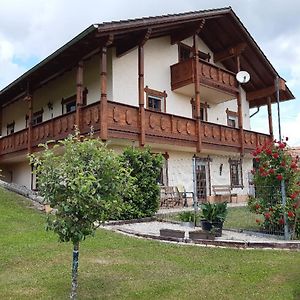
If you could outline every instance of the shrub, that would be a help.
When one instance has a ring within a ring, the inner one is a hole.
[[[121,214],[121,219],[129,219],[146,217],[151,216],[158,210],[160,198],[160,189],[158,183],[158,179],[161,171],[162,163],[162,155],[158,154],[152,154],[149,148],[143,149],[135,148],[131,147],[126,149],[121,156],[121,160],[124,166],[129,169],[130,176],[133,178],[134,185],[134,189],[132,193],[128,195],[128,194],[123,198],[123,202],[124,207]]]
[[[274,141],[256,149],[253,154],[256,167],[252,170],[256,193],[256,198],[250,198],[248,204],[250,210],[261,216],[256,220],[264,230],[278,231],[283,232],[284,220],[284,214],[286,214],[289,228],[294,234],[294,236],[300,237],[300,221],[298,217],[300,202],[299,198],[300,192],[300,174],[298,166],[298,157],[294,158],[288,153],[286,142],[280,141],[278,142]],[[281,203],[281,181],[284,181],[286,192],[286,205],[284,208]]]

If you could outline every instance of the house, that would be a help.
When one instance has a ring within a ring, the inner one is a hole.
[[[160,183],[168,186],[183,185],[187,191],[196,190],[199,201],[214,200],[216,186],[229,188],[230,192],[237,195],[237,201],[245,201],[249,192],[249,174],[252,167],[251,151],[273,138],[271,103],[275,102],[275,80],[278,74],[232,9],[224,8],[129,20],[92,25],[59,49],[2,90],[0,94],[1,113],[0,118],[1,137],[0,142],[0,167],[5,180],[14,182],[35,189],[35,182],[26,155],[38,150],[38,145],[49,140],[59,140],[71,133],[76,124],[83,134],[89,133],[91,127],[102,140],[109,142],[109,146],[119,152],[125,145],[145,146],[150,145],[153,151],[163,153],[165,160]],[[266,124],[269,128],[269,135],[251,131],[249,109],[266,105],[269,109]],[[295,98],[283,79],[279,77],[280,102]],[[236,74],[241,70],[247,71],[252,78],[248,83],[240,84],[236,79]],[[193,170],[196,176],[193,184]]]

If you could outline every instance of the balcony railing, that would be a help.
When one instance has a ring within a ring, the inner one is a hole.
[[[200,59],[198,63],[199,73],[199,78],[200,84],[231,94],[235,95],[238,90],[238,85],[234,73],[224,69],[205,61]],[[193,59],[189,59],[178,63],[171,66],[171,85],[172,91],[182,87],[194,83],[194,63]]]
[[[174,145],[195,147],[197,142],[196,122],[195,119],[187,118],[165,113],[145,110],[145,128],[146,142],[151,143],[161,143]],[[139,123],[139,108],[115,102],[108,102],[108,113],[107,117],[108,127],[108,137],[122,139],[138,140],[140,132]],[[31,148],[37,148],[38,144],[46,142],[48,140],[57,140],[65,138],[67,135],[74,131],[75,119],[75,114],[74,112],[51,119],[32,127]],[[207,122],[201,122],[202,149],[218,148],[223,149],[225,145],[228,149],[238,150],[241,147],[238,129]],[[4,155],[21,151],[26,152],[28,148],[28,129],[25,129],[0,139],[0,157]],[[99,133],[100,123],[100,107],[99,103],[94,103],[82,108],[81,130],[83,134],[88,133],[92,127],[96,134]],[[269,135],[244,130],[244,148],[249,151],[254,149],[258,146],[262,145],[270,139]]]

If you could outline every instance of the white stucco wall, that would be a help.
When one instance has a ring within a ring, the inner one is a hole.
[[[27,188],[31,188],[31,168],[29,165],[28,161],[25,161],[20,163],[12,165],[11,169],[12,173],[12,182],[13,182],[19,185],[26,186]]]

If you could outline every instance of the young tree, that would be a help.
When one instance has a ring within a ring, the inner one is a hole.
[[[120,212],[121,200],[131,190],[131,178],[119,159],[113,151],[106,148],[104,144],[98,139],[90,137],[84,138],[77,133],[60,142],[53,147],[49,148],[49,142],[43,146],[45,150],[37,154],[31,155],[31,162],[35,167],[39,192],[46,202],[54,209],[55,213],[47,218],[47,229],[52,230],[57,233],[61,242],[73,242],[73,249],[72,284],[70,299],[76,299],[77,295],[77,283],[79,248],[79,243],[89,235],[93,234],[98,225],[110,218],[116,217]]]

